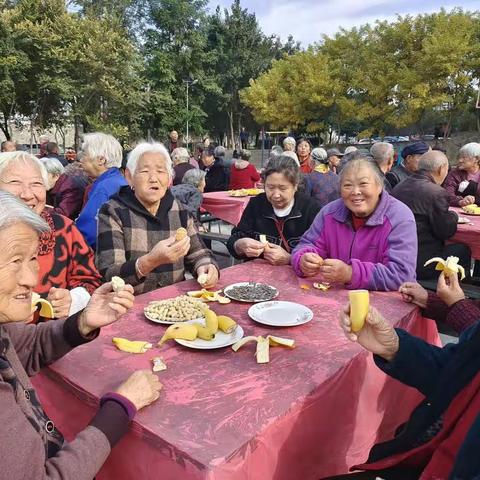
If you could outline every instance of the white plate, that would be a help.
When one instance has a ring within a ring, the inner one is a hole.
[[[466,224],[471,223],[469,219],[464,217],[459,216],[457,222],[459,224]]]
[[[277,289],[270,285],[266,284],[258,283],[259,284],[265,285],[275,290],[270,298],[252,299],[248,300],[235,296],[235,294],[231,292],[234,287],[245,286],[253,284],[256,284],[256,282],[240,282],[228,286],[223,289],[223,294],[233,300],[248,303],[255,303],[268,301],[273,299],[277,297],[279,293]]]
[[[171,319],[158,319],[151,316],[146,312],[144,310],[144,314],[146,318],[153,322],[161,324],[168,325],[179,323],[183,323],[183,322],[187,321],[187,320],[180,320],[180,319],[175,321]],[[199,318],[192,320],[188,320],[188,321],[200,321],[201,323],[204,319],[204,317],[199,317]]]
[[[297,303],[285,301],[267,301],[251,306],[248,311],[250,318],[259,323],[271,326],[278,326],[282,327],[302,325],[312,320],[313,318],[313,312],[308,308],[303,305]]]
[[[185,340],[179,339],[175,339],[176,342],[181,345],[189,348],[198,349],[216,349],[226,347],[232,345],[243,337],[244,333],[243,328],[237,324],[236,330],[231,334],[227,334],[219,330],[215,335],[214,339],[210,340],[209,341],[197,338],[196,340],[192,341]],[[200,323],[204,324],[204,321],[200,321]],[[191,323],[195,321],[187,321]]]

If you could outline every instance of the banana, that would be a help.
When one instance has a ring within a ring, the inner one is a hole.
[[[424,263],[424,267],[432,263],[437,262],[435,269],[440,271],[444,271],[445,276],[449,276],[453,274],[461,273],[461,280],[465,279],[465,272],[464,268],[460,265],[458,265],[459,258],[455,256],[450,256],[445,260],[441,258],[437,257],[433,258]]]
[[[198,338],[209,341],[215,338],[215,333],[207,327],[197,323],[192,324],[195,326],[197,330],[197,334]]]
[[[255,354],[257,363],[269,363],[269,347],[282,346],[290,348],[295,348],[295,341],[291,339],[273,336],[268,335],[266,338],[261,336],[248,336],[241,339],[232,346],[233,351],[238,351],[241,347],[250,342],[255,341],[257,342],[256,352]]]
[[[41,298],[39,294],[32,292],[31,300],[32,308],[32,314],[36,309],[38,304],[40,304],[39,315],[45,318],[54,318],[54,312],[53,307],[49,301]]]
[[[205,313],[205,324],[208,329],[215,334],[218,330],[219,326],[218,318],[215,312],[209,309]]]
[[[192,341],[196,339],[198,335],[198,331],[194,324],[184,323],[178,324],[178,323],[169,326],[161,339],[158,343],[158,346],[160,346],[167,341],[171,339],[180,339]]]
[[[117,276],[114,276],[111,278],[111,282],[112,288],[115,293],[119,293],[125,286],[125,282],[122,278]]]
[[[111,339],[117,349],[129,353],[135,353],[137,354],[144,353],[151,348],[152,348],[152,344],[144,341],[130,341],[126,339],[118,337],[115,337]]]
[[[207,284],[208,276],[206,273],[203,273],[199,275],[198,274],[197,281],[200,285],[204,285],[206,282]]]
[[[237,327],[237,323],[231,318],[227,316],[221,315],[217,317],[218,319],[218,328],[223,332],[229,334],[234,333]]]

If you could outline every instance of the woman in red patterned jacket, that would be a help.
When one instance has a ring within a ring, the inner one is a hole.
[[[71,220],[66,217],[46,208],[46,188],[48,181],[46,169],[39,159],[25,152],[0,153],[0,189],[14,194],[43,218],[52,230],[41,235],[38,256],[40,268],[38,286],[33,290],[50,301],[54,309],[55,318],[59,318],[74,314],[86,306],[91,294],[101,283],[101,277],[95,266],[93,252]]]

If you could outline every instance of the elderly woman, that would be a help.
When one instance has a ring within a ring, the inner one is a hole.
[[[115,275],[119,275],[133,285],[137,294],[146,292],[184,280],[185,268],[189,269],[193,275],[207,274],[205,288],[211,288],[217,283],[219,273],[211,252],[206,249],[195,228],[193,220],[186,209],[176,200],[168,188],[173,176],[171,161],[167,151],[163,145],[156,143],[141,143],[130,153],[127,164],[126,177],[130,186],[120,188],[120,192],[102,207],[99,213],[98,224],[97,264],[101,273],[108,279]],[[176,230],[182,227],[187,230],[187,236],[180,240],[175,239]]]
[[[480,478],[480,458],[478,454],[480,433],[480,373],[480,326],[478,322],[462,334],[458,344],[449,344],[442,348],[429,344],[399,328],[395,329],[375,309],[371,309],[361,330],[353,334],[349,315],[349,306],[341,313],[340,324],[347,338],[373,354],[376,365],[386,374],[419,391],[424,397],[412,412],[408,421],[396,429],[396,435],[391,439],[375,445],[370,452],[367,462],[361,465],[352,466],[352,470],[362,470],[362,472],[330,478],[350,480],[356,479],[373,480],[379,477],[389,480],[438,479],[463,480]]]
[[[48,175],[41,160],[25,152],[0,153],[0,189],[11,193],[19,198],[45,220],[51,229],[41,235],[38,254],[39,270],[38,282],[34,290],[52,303],[56,319],[73,314],[83,308],[90,298],[91,293],[101,284],[101,278],[94,264],[94,255],[81,234],[70,219],[46,208],[46,193],[48,182]]]
[[[87,196],[86,202],[76,222],[77,227],[84,236],[88,244],[94,249],[97,241],[97,215],[100,208],[112,195],[116,194],[121,187],[127,184],[120,170],[122,163],[122,148],[119,143],[113,136],[98,132],[85,135],[81,149],[80,161],[85,172],[94,180]]]
[[[229,178],[230,178],[229,189],[233,190],[238,189],[247,189],[254,188],[256,183],[260,181],[260,176],[254,165],[249,162],[251,154],[248,150],[241,150],[239,159],[234,162],[230,169],[230,173]]]
[[[480,143],[471,142],[465,145],[459,150],[457,168],[451,170],[444,181],[443,186],[448,193],[450,206],[461,207],[475,203],[480,204]]]
[[[181,184],[184,174],[189,170],[195,168],[194,166],[190,164],[190,156],[187,149],[183,147],[175,148],[171,154],[171,158],[173,163],[174,174],[173,185],[177,185]]]
[[[203,200],[203,193],[205,186],[205,172],[198,169],[193,169],[188,171],[184,174],[182,183],[171,188],[171,191],[175,198],[185,207],[195,220],[198,219],[199,209]]]
[[[62,357],[74,348],[96,338],[100,328],[116,321],[133,306],[133,289],[129,284],[119,293],[112,293],[111,284],[105,284],[94,293],[86,309],[66,319],[37,325],[27,324],[32,312],[32,293],[37,283],[38,273],[37,253],[39,246],[39,236],[49,232],[49,227],[35,212],[9,193],[0,192],[0,282],[0,420],[2,427],[0,431],[0,455],[2,459],[2,477],[9,480],[34,479],[65,479],[90,480],[95,476],[113,447],[126,431],[136,412],[158,398],[161,385],[151,372],[137,371],[114,392],[105,394],[100,402],[100,408],[88,426],[71,442],[65,444],[61,434],[43,411],[29,378],[37,373],[39,369]]]
[[[83,177],[74,175],[70,175],[66,173],[65,168],[58,159],[47,157],[40,159],[45,166],[48,176],[47,199],[47,203],[52,206],[54,211],[71,219],[75,220],[81,209],[83,201],[83,197],[86,185]]]
[[[285,152],[288,151],[295,152],[296,142],[295,138],[288,136],[283,141],[283,148]]]
[[[305,138],[301,138],[298,142],[296,146],[296,151],[300,165],[300,171],[305,174],[310,174],[313,170],[313,166],[311,158],[311,153],[312,147],[310,142]]]
[[[389,290],[397,290],[403,282],[415,280],[417,249],[416,222],[409,208],[383,190],[383,181],[377,166],[373,160],[361,157],[350,161],[343,169],[340,176],[340,190],[341,198],[325,206],[298,244],[292,254],[292,265],[299,276],[314,276],[319,274],[324,281],[341,284],[350,289]]]
[[[306,176],[305,179],[306,184],[305,193],[316,199],[322,207],[330,202],[339,198],[339,178],[337,174],[332,171],[329,167],[327,159],[327,152],[322,148],[315,148],[312,152],[311,157],[315,165],[313,172]]]
[[[236,258],[247,259],[261,257],[273,265],[281,265],[289,263],[292,250],[313,221],[320,208],[316,201],[297,191],[300,180],[300,171],[295,162],[289,157],[284,155],[271,158],[262,175],[265,192],[251,199],[247,206],[237,227],[233,229],[227,244],[228,251]],[[267,243],[260,242],[261,235],[265,235]]]

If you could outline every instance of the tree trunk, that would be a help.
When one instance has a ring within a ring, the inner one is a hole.
[[[230,135],[231,147],[234,148],[235,142],[234,130],[233,121],[233,109],[230,109],[229,113],[228,111],[229,119],[229,125]]]
[[[8,126],[8,119],[9,117],[7,115],[3,114],[3,120],[1,124],[0,125],[0,129],[4,134],[6,138],[6,140],[11,140],[11,137],[10,132]]]

